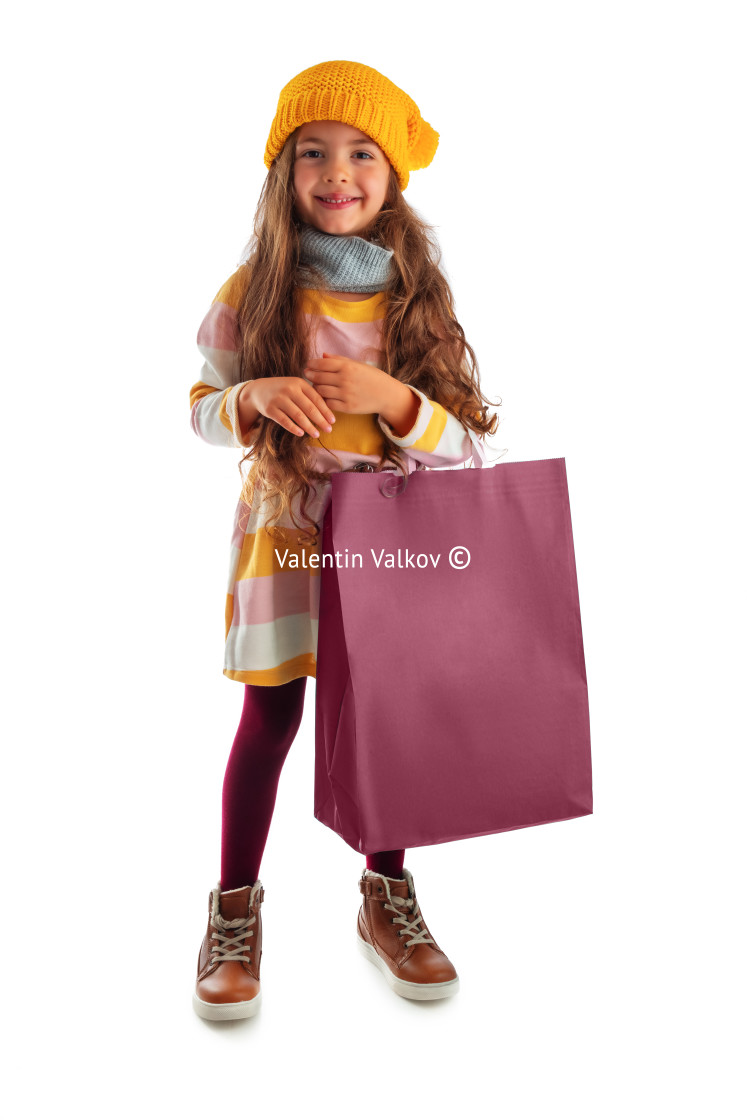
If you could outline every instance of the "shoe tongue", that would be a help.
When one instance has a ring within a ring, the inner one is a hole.
[[[407,881],[398,882],[389,880],[389,886],[391,895],[407,899],[409,897],[409,893]]]
[[[246,918],[248,915],[248,904],[251,891],[251,886],[246,887],[222,893],[220,897],[220,913],[223,918],[230,921],[239,918]]]

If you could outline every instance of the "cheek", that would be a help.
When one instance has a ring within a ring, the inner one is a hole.
[[[389,168],[379,168],[381,167],[371,170],[368,180],[369,186],[371,191],[377,193],[385,192],[388,186],[389,178]]]
[[[308,162],[305,164],[301,163],[296,165],[294,172],[294,185],[297,191],[301,191],[307,188],[313,178],[309,173],[310,167]]]

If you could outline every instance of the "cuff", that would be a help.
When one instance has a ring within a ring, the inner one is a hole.
[[[416,419],[411,429],[403,436],[396,435],[391,428],[381,416],[378,417],[378,423],[389,439],[398,446],[405,448],[412,446],[423,435],[427,428],[434,411],[433,405],[422,391],[411,385],[406,386],[419,397],[421,402]]]
[[[246,443],[242,438],[238,414],[238,396],[245,383],[241,382],[236,385],[226,394],[225,405],[227,415],[230,421],[233,434],[237,446],[246,447],[251,446],[251,439]]]

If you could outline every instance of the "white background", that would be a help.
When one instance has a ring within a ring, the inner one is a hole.
[[[744,1001],[744,628],[745,124],[744,7],[736,3],[637,2],[345,5],[213,3],[37,4],[6,16],[3,81],[4,601],[3,985],[11,1115],[40,1116],[74,1106],[76,1116],[306,1115],[348,1116],[657,1117],[743,1117]],[[442,139],[430,168],[412,173],[406,200],[437,229],[460,320],[479,358],[485,393],[502,401],[493,447],[508,461],[566,457],[591,708],[595,814],[580,819],[407,852],[426,922],[459,971],[463,990],[451,1000],[419,1005],[396,997],[354,943],[361,858],[313,817],[313,680],[309,680],[303,725],[286,763],[260,875],[265,888],[262,1012],[252,1021],[216,1026],[197,1019],[190,1002],[209,891],[219,876],[221,783],[244,692],[222,675],[224,594],[240,452],[206,446],[189,430],[188,391],[201,372],[196,328],[247,242],[264,174],[263,151],[281,87],[303,68],[335,57],[367,62],[407,90]]]

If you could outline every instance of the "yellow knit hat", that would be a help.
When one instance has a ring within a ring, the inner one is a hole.
[[[377,143],[394,167],[402,192],[408,186],[409,171],[425,168],[431,163],[439,142],[439,135],[421,116],[417,105],[407,94],[377,70],[361,63],[338,60],[315,65],[301,72],[282,89],[268,139],[264,159],[265,166],[269,169],[291,133],[301,124],[317,120],[337,121],[357,127]]]

